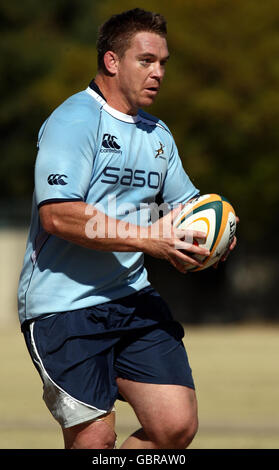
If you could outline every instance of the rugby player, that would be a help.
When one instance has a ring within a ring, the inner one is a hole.
[[[19,316],[29,352],[43,382],[45,403],[61,427],[66,449],[102,449],[115,447],[115,400],[126,400],[132,407],[141,425],[123,444],[121,448],[182,449],[188,446],[196,433],[198,424],[195,387],[186,351],[182,341],[184,334],[183,328],[173,317],[166,303],[150,284],[144,264],[144,253],[166,260],[181,272],[185,272],[185,263],[199,264],[193,255],[208,255],[207,250],[193,243],[193,238],[202,238],[205,234],[198,232],[175,232],[170,225],[181,206],[197,195],[198,191],[183,168],[172,134],[164,122],[142,110],[153,103],[160,89],[169,57],[166,22],[161,15],[136,8],[111,17],[100,28],[98,40],[98,69],[95,77],[86,89],[73,95],[52,112],[40,129],[38,140],[38,153],[35,166],[35,184],[30,231],[18,290]],[[152,209],[159,195],[169,209],[162,218],[152,219]]]

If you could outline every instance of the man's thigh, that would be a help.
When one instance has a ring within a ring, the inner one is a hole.
[[[197,403],[195,390],[186,386],[159,384],[141,383],[125,379],[118,378],[117,382],[120,393],[133,408],[143,428],[147,434],[159,434],[164,430],[183,429],[194,422],[197,422]]]

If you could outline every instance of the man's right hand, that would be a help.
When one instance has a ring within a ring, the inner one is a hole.
[[[173,221],[182,209],[182,204],[180,206],[174,209],[154,223],[148,227],[148,238],[143,241],[143,249],[142,251],[154,257],[165,259],[171,263],[177,270],[183,273],[187,272],[186,264],[191,264],[195,266],[201,266],[201,264],[195,257],[195,255],[200,255],[205,257],[210,255],[208,250],[193,242],[195,241],[205,242],[205,233],[200,231],[175,229],[173,226]]]

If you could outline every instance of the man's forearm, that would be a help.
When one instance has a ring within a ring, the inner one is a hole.
[[[104,251],[143,251],[144,245],[144,241],[148,236],[148,228],[140,226],[110,217],[96,208],[83,202],[63,202],[59,203],[51,203],[44,205],[40,208],[40,217],[43,228],[51,234],[87,248]]]

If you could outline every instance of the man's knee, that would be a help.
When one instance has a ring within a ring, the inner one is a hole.
[[[150,437],[158,448],[164,449],[184,449],[188,447],[194,438],[197,432],[198,428],[198,419],[196,415],[192,415],[184,418],[179,417],[175,417],[175,416],[159,428],[160,427],[155,427],[150,433]]]
[[[112,449],[115,447],[116,435],[114,430],[114,426],[111,419],[108,414],[108,416],[92,422],[80,424],[67,429],[63,430],[65,446],[66,449]]]
[[[174,432],[171,435],[172,440],[171,443],[172,444],[171,448],[173,448],[184,449],[188,447],[194,438],[198,430],[198,421],[197,416],[196,416],[191,419],[186,421],[181,425],[174,428]]]

